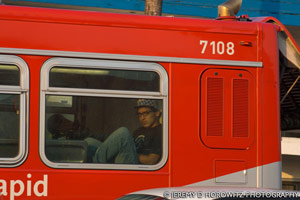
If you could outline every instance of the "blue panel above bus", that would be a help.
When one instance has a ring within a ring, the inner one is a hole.
[[[243,15],[245,14],[251,17],[264,16],[271,16],[275,17],[280,20],[283,24],[288,25],[300,25],[300,0],[292,0],[286,1],[280,0],[276,1],[272,0],[244,0],[241,9],[237,15]],[[163,0],[163,13],[179,15],[185,15],[202,17],[215,18],[217,17],[217,6],[226,0],[209,0],[211,1],[203,0]],[[6,0],[8,1],[3,0],[3,2],[18,3],[18,4],[31,2],[38,3],[45,3],[65,5],[93,7],[115,9],[142,11],[144,10],[145,2],[144,0],[103,0],[99,1],[91,0]]]

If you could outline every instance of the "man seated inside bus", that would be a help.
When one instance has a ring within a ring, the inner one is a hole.
[[[157,101],[148,99],[138,99],[136,109],[141,127],[136,130],[133,135],[130,132],[126,127],[119,128],[112,133],[102,142],[92,137],[88,137],[84,139],[88,144],[88,157],[92,158],[93,162],[100,163],[132,164],[147,164],[149,165],[158,163],[161,157],[162,149],[162,127],[159,120],[161,113],[159,110]],[[64,123],[53,123],[51,117],[50,117],[47,124],[48,130],[57,134],[54,135],[67,135],[61,132],[68,132],[68,136],[71,131],[66,129],[66,127],[75,127],[70,125],[70,123],[66,123],[68,125],[63,125]],[[59,116],[60,121],[66,122],[66,120],[61,120]]]
[[[108,163],[131,164],[147,164],[149,165],[158,163],[161,157],[162,151],[162,127],[160,123],[160,118],[161,112],[159,111],[158,104],[156,100],[146,99],[138,99],[136,108],[137,110],[137,114],[141,127],[136,130],[133,135],[129,131],[126,127],[122,127],[113,132],[97,149],[94,157],[94,161],[100,163]]]

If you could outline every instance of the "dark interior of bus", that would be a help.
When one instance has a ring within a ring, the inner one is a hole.
[[[280,97],[281,119],[281,124],[282,136],[289,137],[300,137],[300,79],[300,70],[290,62],[281,54],[280,57]]]
[[[19,136],[20,128],[19,130],[20,114],[20,95],[16,93],[0,93],[0,157],[5,158],[12,158],[16,157],[19,153]],[[0,70],[0,85],[6,85],[10,87],[18,87],[20,83],[20,71],[17,66],[13,65],[3,65],[2,63]]]
[[[89,155],[91,138],[96,143],[105,141],[112,133],[121,127],[126,127],[132,135],[140,125],[137,115],[136,105],[140,95],[160,91],[160,86],[159,75],[155,72],[145,71],[105,69],[93,68],[53,67],[50,72],[49,81],[49,86],[55,88],[70,88],[69,94],[73,90],[74,94],[64,95],[46,94],[45,135],[46,142],[45,151],[47,158],[53,162],[92,162]],[[94,89],[99,89],[102,91],[94,92]],[[162,100],[156,100],[160,105]]]

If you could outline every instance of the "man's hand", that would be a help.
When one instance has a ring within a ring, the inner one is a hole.
[[[138,156],[140,163],[144,164],[151,165],[158,163],[159,159],[160,159],[160,155],[152,153],[148,154],[150,155],[140,154]]]
[[[143,135],[139,135],[135,140],[136,151],[137,150],[138,150],[142,148],[143,148],[144,144],[144,142],[145,136]]]

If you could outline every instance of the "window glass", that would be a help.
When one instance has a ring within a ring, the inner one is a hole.
[[[0,167],[10,165],[10,167],[15,167],[21,165],[25,158],[28,152],[27,149],[27,134],[26,125],[28,121],[27,118],[27,103],[29,84],[29,74],[28,67],[24,60],[16,56],[4,55],[0,55],[0,125]]]
[[[87,96],[56,95],[46,94],[45,131],[45,155],[49,161],[61,163],[82,163],[123,164],[145,164],[149,165],[156,164],[160,161],[162,154],[162,109],[162,100],[158,99],[140,98],[97,97]]]
[[[20,96],[16,94],[1,94],[0,92],[0,157],[5,158],[12,158],[16,157],[19,153],[19,137],[20,130],[19,126],[20,118],[20,106],[19,104],[20,100]]]
[[[0,65],[0,85],[20,85],[20,71],[18,67],[14,65]]]
[[[78,88],[97,89],[117,90],[138,91],[159,91],[159,75],[155,72],[140,71],[126,70],[104,69],[93,69],[89,68],[83,69],[78,68],[62,67],[53,67],[50,72],[49,79],[49,86],[52,87]]]

